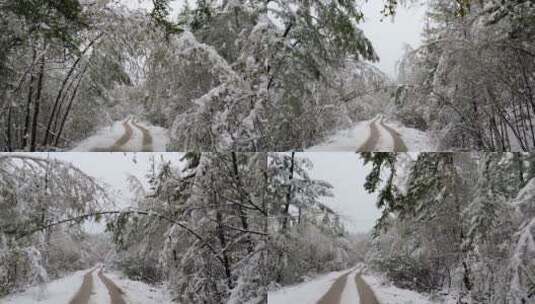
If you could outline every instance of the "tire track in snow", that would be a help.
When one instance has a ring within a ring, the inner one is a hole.
[[[125,300],[123,298],[124,292],[112,281],[103,274],[102,269],[98,272],[98,276],[100,279],[104,284],[108,290],[111,300],[111,304],[126,304]]]
[[[376,118],[370,122],[369,127],[370,131],[369,136],[365,143],[356,151],[359,152],[369,152],[390,150],[390,148],[392,152],[407,152],[408,150],[407,146],[403,141],[400,134],[394,129],[388,126],[384,122],[384,117],[380,117]],[[392,147],[385,148],[383,143],[382,147],[378,145],[381,141],[381,133],[385,134],[386,132],[392,138]],[[380,132],[379,130],[381,127],[385,132]]]
[[[133,135],[133,129],[129,123],[130,120],[125,120],[127,121],[123,122],[123,126],[125,130],[125,132],[111,147],[107,148],[97,148],[92,150],[91,152],[120,152],[124,151],[120,148],[123,146],[131,140]]]
[[[135,127],[141,131],[143,135],[142,144],[142,152],[152,152],[153,150],[153,139],[149,130],[139,125],[134,121],[132,123]]]
[[[343,292],[346,285],[347,278],[352,272],[353,271],[349,271],[338,278],[335,281],[324,296],[316,303],[319,304],[340,304]]]
[[[92,273],[96,270],[94,269],[84,275],[83,282],[80,288],[74,297],[70,300],[69,304],[88,304],[90,298],[92,293],[93,287],[93,280]]]
[[[408,152],[408,150],[399,133],[394,129],[388,126],[384,123],[384,118],[382,118],[380,123],[383,128],[390,134],[393,140],[394,145],[393,150],[393,152]]]
[[[377,118],[372,121],[371,121],[369,125],[370,131],[369,136],[365,143],[356,151],[359,152],[372,152],[376,150],[376,147],[379,140],[380,134],[379,136],[379,131],[376,124]]]
[[[360,300],[360,304],[380,304],[380,303],[377,299],[374,292],[373,291],[366,282],[365,282],[360,273],[356,275],[355,282],[357,286],[358,291]]]

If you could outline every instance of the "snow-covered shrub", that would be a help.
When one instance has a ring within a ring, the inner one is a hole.
[[[0,193],[4,194],[0,198],[0,263],[2,270],[0,277],[0,293],[7,293],[34,284],[43,284],[50,278],[56,277],[66,272],[87,267],[84,263],[79,263],[81,256],[81,242],[72,241],[81,235],[79,227],[72,227],[68,230],[60,225],[54,225],[55,222],[67,219],[91,212],[102,203],[108,202],[106,191],[92,178],[70,164],[27,154],[0,154]]]
[[[270,275],[271,279],[281,285],[289,285],[297,282],[301,282],[308,277],[327,272],[344,270],[352,266],[353,258],[352,248],[346,246],[344,237],[336,237],[311,224],[305,224],[301,226],[293,228],[285,234],[274,235],[270,251],[270,262],[274,266]]]

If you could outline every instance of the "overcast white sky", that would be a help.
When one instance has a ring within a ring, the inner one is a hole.
[[[114,190],[121,191],[124,195],[128,196],[129,192],[127,178],[130,175],[136,176],[147,187],[148,185],[145,176],[150,170],[150,160],[152,156],[159,160],[169,160],[178,163],[183,154],[179,153],[100,153],[91,152],[89,153],[74,152],[67,152],[63,153],[32,153],[32,155],[38,155],[42,157],[50,157],[69,162],[80,169],[84,172],[102,182],[111,186]],[[118,201],[119,206],[125,202]]]
[[[380,58],[380,62],[374,64],[390,76],[394,77],[396,73],[395,68],[396,63],[401,57],[403,53],[403,46],[407,43],[414,47],[418,47],[421,43],[421,35],[424,23],[425,9],[425,5],[419,4],[412,4],[408,7],[400,7],[394,19],[384,18],[381,13],[384,4],[384,0],[360,0],[361,8],[365,15],[365,22],[359,26],[372,42]],[[133,9],[138,8],[143,8],[148,10],[152,8],[152,0],[119,0],[128,7]],[[184,0],[174,0],[170,3],[174,11],[174,16],[183,6]],[[425,0],[421,0],[417,2],[425,2]],[[191,0],[190,3],[195,3]]]
[[[328,198],[324,198],[323,202],[341,215],[347,229],[352,232],[367,232],[372,229],[377,219],[380,215],[380,211],[376,207],[376,195],[367,193],[363,187],[366,177],[370,170],[364,166],[363,162],[358,154],[350,152],[336,152],[330,153],[317,152],[313,153],[300,153],[299,156],[308,158],[313,162],[314,167],[310,174],[311,178],[320,179],[329,182],[334,187],[333,191],[334,197]]]
[[[396,62],[400,60],[403,53],[403,45],[408,44],[415,48],[421,46],[421,36],[425,22],[425,16],[426,6],[418,3],[412,4],[407,7],[400,7],[394,19],[383,17],[380,12],[382,10],[384,1],[380,0],[368,0],[362,7],[365,17],[365,21],[360,27],[371,41],[380,58],[379,62],[374,64],[390,76],[395,77],[396,73],[395,68]]]

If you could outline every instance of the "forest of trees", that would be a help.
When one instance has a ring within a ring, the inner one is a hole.
[[[216,154],[203,154],[189,153],[182,159],[181,166],[153,160],[153,169],[147,175],[151,189],[144,189],[141,181],[133,177],[129,178],[134,199],[126,209],[114,207],[112,193],[93,179],[70,164],[49,158],[25,155],[0,155],[0,242],[0,297],[32,285],[44,284],[73,270],[89,269],[97,263],[106,263],[122,271],[130,278],[155,284],[165,282],[178,303],[263,303],[267,294],[266,274],[268,222],[267,160],[265,154],[240,154],[236,153]],[[88,220],[105,221],[109,233],[88,235],[81,225]]]
[[[127,208],[117,208],[114,203],[116,198],[111,190],[69,163],[54,158],[24,154],[1,154],[0,162],[0,296],[12,293],[32,285],[43,285],[72,271],[86,269],[100,262],[121,271],[130,278],[155,284],[165,283],[177,303],[264,303],[268,291],[301,282],[322,273],[349,269],[360,263],[368,264],[370,269],[384,274],[397,286],[426,293],[447,296],[459,303],[528,304],[535,296],[535,159],[533,154],[511,153],[365,153],[354,156],[362,157],[369,170],[364,189],[378,193],[377,205],[382,213],[370,238],[347,232],[339,215],[324,203],[324,198],[332,195],[332,184],[309,177],[313,164],[301,153],[232,153],[186,153],[171,162],[154,159],[144,181],[132,176],[128,177],[131,197]],[[106,223],[105,234],[88,234],[83,226],[88,220]]]
[[[171,17],[170,0],[153,1],[154,9],[149,13],[129,10],[112,0],[94,1],[65,0],[52,1],[2,0],[0,4],[0,15],[3,27],[0,50],[0,143],[4,151],[21,150],[33,151],[67,148],[94,133],[97,129],[129,114],[136,114],[157,125],[169,129],[171,140],[168,148],[176,151],[199,150],[280,151],[305,148],[317,143],[337,129],[348,127],[355,121],[372,118],[376,113],[389,112],[408,126],[436,133],[440,150],[476,150],[507,151],[513,149],[527,151],[535,147],[533,120],[535,113],[534,55],[535,5],[531,0],[503,1],[429,0],[423,43],[416,50],[409,47],[399,64],[398,78],[395,82],[370,64],[379,59],[372,45],[358,25],[366,18],[360,10],[359,1],[233,1],[199,0],[185,5],[177,18]],[[385,0],[383,14],[394,18],[399,6],[420,2]]]
[[[88,235],[79,225],[54,225],[63,219],[76,218],[94,212],[109,202],[107,191],[92,178],[71,165],[51,159],[36,157],[28,155],[11,155],[1,154],[0,160],[0,297],[29,285],[44,284],[49,280],[60,277],[67,272],[91,267],[99,260],[106,248],[104,239]]]
[[[382,217],[378,220],[368,256],[368,263],[375,269],[386,274],[397,286],[425,292],[446,294],[457,303],[520,304],[532,303],[535,296],[535,159],[533,154],[507,153],[421,153],[414,160],[407,154],[371,153],[362,156],[373,167],[366,181],[365,188],[372,192],[378,191],[378,205],[382,210]]]
[[[384,74],[367,66],[363,60],[376,61],[377,57],[369,41],[356,26],[363,18],[354,1],[334,2],[311,1],[304,3],[297,1],[196,1],[195,5],[185,7],[176,21],[170,20],[169,1],[155,1],[156,6],[150,14],[129,10],[113,1],[90,2],[71,0],[34,2],[30,1],[6,0],[0,2],[0,12],[4,27],[0,57],[1,134],[0,141],[4,150],[45,150],[70,146],[91,134],[99,127],[134,110],[151,122],[170,129],[172,148],[176,150],[234,150],[261,151],[297,148],[309,145],[334,128],[348,124],[360,111],[347,104],[347,99],[361,86],[368,88],[386,81]],[[347,73],[363,76],[348,79]]]
[[[428,11],[422,46],[415,49],[407,47],[405,55],[399,65],[398,81],[400,86],[396,94],[397,109],[394,113],[403,121],[412,126],[431,129],[439,138],[439,151],[451,150],[504,151],[531,151],[535,146],[534,116],[535,111],[535,3],[530,0],[504,1],[499,0],[479,1],[456,1],[460,3],[473,3],[460,13],[458,4],[449,0],[429,0]]]
[[[268,269],[267,278],[271,289],[289,285],[301,282],[305,279],[326,272],[347,269],[363,261],[362,245],[366,242],[349,234],[345,229],[338,214],[322,202],[322,197],[332,196],[331,190],[332,186],[327,182],[310,178],[309,171],[312,167],[312,163],[304,156],[294,153],[270,154],[269,162],[270,186],[273,198],[269,207],[270,213],[270,232]]]
[[[136,210],[143,210],[142,214],[123,212],[116,221],[108,223],[108,228],[113,232],[115,243],[119,246],[120,266],[128,276],[150,282],[167,281],[178,303],[263,303],[267,294],[264,271],[267,252],[266,243],[268,218],[266,184],[266,155],[261,153],[241,154],[237,153],[209,154],[188,153],[185,157],[185,168],[181,170],[166,162],[149,175],[151,188],[146,194],[137,179],[131,179],[132,188],[138,198]]]

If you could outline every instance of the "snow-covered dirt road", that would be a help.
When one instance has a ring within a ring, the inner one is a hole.
[[[268,298],[268,304],[293,304],[297,303],[304,304],[430,304],[434,303],[426,297],[415,292],[401,289],[383,284],[380,279],[370,275],[362,275],[360,266],[347,271],[328,273],[310,281],[297,285],[283,288],[269,293]]]
[[[47,304],[142,304],[171,303],[171,296],[163,289],[159,289],[141,282],[132,281],[125,278],[118,274],[112,273],[104,273],[100,265],[91,269],[77,272],[58,280],[53,281],[46,285],[36,286],[29,288],[23,293],[11,295],[5,298],[0,298],[0,303],[5,304],[28,304],[32,303]]]
[[[339,131],[329,138],[323,143],[307,149],[307,151],[316,152],[339,151],[354,152],[370,152],[374,151],[387,152],[428,151],[433,151],[434,149],[430,139],[426,133],[415,129],[407,128],[393,122],[388,122],[382,115],[378,115],[377,117],[371,120],[359,122],[351,128]]]
[[[375,296],[374,292],[362,278],[359,269],[353,269],[348,271],[328,274],[315,280],[292,287],[284,288],[274,293],[268,295],[268,304],[289,304],[293,303],[312,304],[379,304]]]
[[[72,150],[74,152],[165,152],[168,139],[167,131],[162,128],[152,126],[139,122],[134,118],[130,117],[125,120],[116,122],[110,127],[101,129],[97,134],[83,141]]]
[[[91,293],[93,289],[93,272],[96,270],[94,269],[90,271],[85,275],[84,275],[82,284],[80,288],[73,298],[71,300],[68,304],[86,304],[88,303],[91,296]]]

